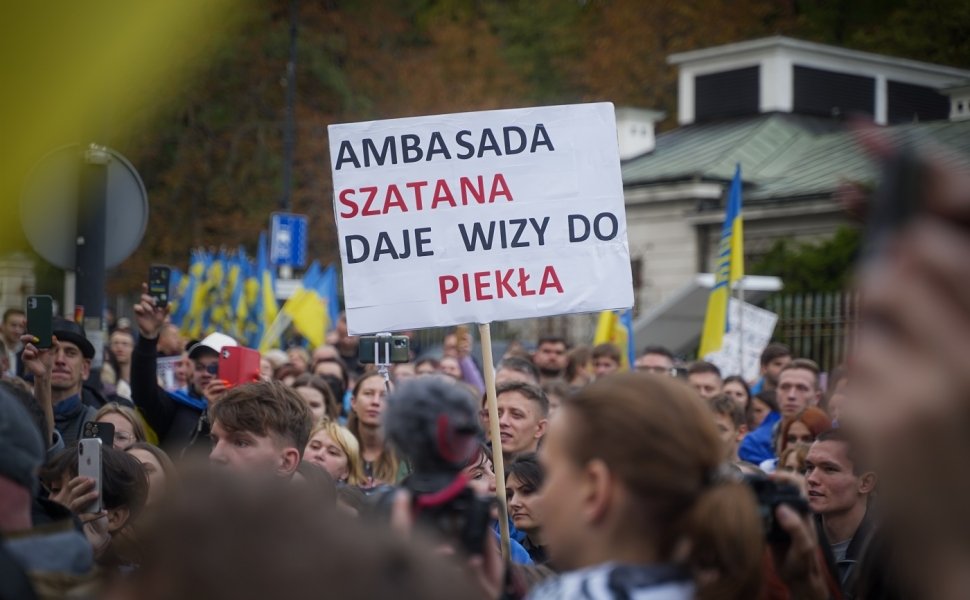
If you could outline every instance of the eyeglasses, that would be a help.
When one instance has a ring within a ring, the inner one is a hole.
[[[205,365],[199,362],[196,362],[195,365],[196,370],[203,371],[207,372],[212,375],[218,375],[218,363],[212,363]]]
[[[657,366],[647,366],[645,367],[637,367],[637,371],[645,372],[649,373],[662,374],[670,376],[674,376],[676,373],[676,369],[672,368],[663,367]]]

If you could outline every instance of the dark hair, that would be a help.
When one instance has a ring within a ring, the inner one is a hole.
[[[101,445],[102,478],[101,485],[101,498],[105,509],[111,510],[123,507],[129,509],[130,519],[134,519],[144,507],[148,497],[148,480],[143,466],[139,461],[122,450],[118,450],[106,445]],[[41,479],[49,485],[63,478],[66,473],[69,478],[78,477],[78,447],[73,445],[54,455],[42,469],[40,475]]]
[[[363,492],[357,487],[343,483],[337,483],[336,490],[336,502],[345,504],[350,507],[358,511],[358,513],[363,513],[367,507],[367,498]]]
[[[706,361],[701,360],[693,362],[688,368],[687,371],[688,376],[696,374],[710,373],[717,375],[719,379],[721,376],[721,371],[715,364]]]
[[[295,366],[289,363],[286,363],[274,370],[273,376],[274,380],[282,381],[284,379],[291,376],[295,377],[301,374],[301,371]]]
[[[585,367],[590,360],[591,354],[590,346],[583,346],[578,346],[569,351],[567,358],[567,364],[564,376],[567,382],[571,383],[579,374],[580,369]]]
[[[514,356],[505,358],[499,362],[496,368],[496,373],[500,370],[505,369],[525,374],[531,378],[537,385],[540,380],[540,373],[532,361]]]
[[[593,461],[602,462],[630,493],[630,514],[622,515],[631,534],[642,532],[657,540],[658,561],[670,561],[685,539],[690,542],[689,566],[694,573],[711,573],[697,580],[697,598],[756,598],[762,586],[761,572],[764,544],[756,501],[750,489],[741,482],[712,479],[723,460],[723,445],[707,405],[687,385],[675,379],[634,372],[622,373],[595,381],[564,402],[562,410],[569,413],[567,436],[563,445],[574,464],[582,468]]]
[[[246,431],[262,436],[272,433],[279,435],[299,451],[301,457],[309,439],[309,434],[312,427],[312,416],[304,400],[292,389],[277,381],[242,384],[229,390],[220,401],[211,405],[208,410],[212,423],[218,422],[229,431]]]
[[[545,344],[562,344],[568,352],[570,348],[570,344],[564,337],[560,336],[544,336],[539,338],[536,346],[538,350],[538,348]]]
[[[730,418],[736,430],[746,423],[745,416],[745,412],[734,399],[726,395],[722,394],[708,400],[711,410],[716,414],[725,416]]]
[[[797,358],[793,360],[781,370],[779,375],[785,372],[796,369],[807,370],[813,374],[814,387],[817,391],[819,388],[819,381],[820,369],[817,363],[811,359],[803,358]]]
[[[612,360],[618,364],[622,363],[622,356],[618,347],[611,343],[603,343],[595,346],[592,350],[591,356],[593,360],[600,358],[607,358]]]
[[[315,500],[321,508],[335,506],[337,498],[336,489],[336,485],[334,479],[325,468],[317,464],[304,461],[301,460],[297,468],[297,472],[303,479],[302,483],[307,487],[309,493],[315,496]]]
[[[752,400],[756,399],[767,405],[772,412],[779,412],[779,406],[777,402],[777,394],[775,390],[763,390],[753,396]]]
[[[2,322],[5,324],[10,316],[17,315],[26,316],[26,312],[22,309],[14,307],[4,310]]]
[[[537,454],[529,452],[519,455],[508,464],[505,469],[505,476],[506,480],[514,476],[527,488],[526,493],[530,493],[538,492],[542,487],[544,480],[544,471],[537,459]]]
[[[417,360],[414,364],[416,371],[422,364],[428,364],[432,365],[433,369],[437,371],[439,367],[439,361],[431,357],[424,357]]]
[[[344,391],[349,385],[349,371],[345,362],[341,359],[337,357],[332,357],[330,358],[325,358],[315,361],[312,366],[311,371],[312,373],[316,374],[316,367],[321,364],[326,363],[335,363],[340,367],[342,375],[341,376],[343,381]]]
[[[743,409],[746,413],[749,409],[752,397],[750,387],[743,377],[735,374],[724,379],[722,383],[722,387],[733,382],[739,383],[744,389],[746,398],[745,405]]]
[[[304,373],[296,378],[291,386],[294,390],[303,387],[307,387],[318,390],[323,396],[327,415],[332,421],[338,419],[340,414],[340,406],[330,386],[325,379],[319,376],[308,373]]]
[[[672,361],[675,359],[674,354],[667,348],[663,346],[657,345],[649,345],[644,348],[641,353],[641,356],[652,354],[660,355],[664,356]]]
[[[848,430],[843,426],[823,432],[816,437],[815,442],[823,442],[830,441],[844,443],[847,447],[847,455],[852,464],[852,471],[856,476],[872,470],[869,462],[862,452],[856,436],[852,430]]]
[[[496,398],[506,393],[517,392],[536,403],[540,409],[540,415],[544,417],[548,416],[549,406],[548,398],[541,388],[533,384],[520,381],[509,381],[499,384],[496,388]]]
[[[792,350],[786,345],[778,342],[774,342],[767,345],[761,354],[760,361],[761,366],[765,366],[779,357],[792,356]]]
[[[153,455],[160,464],[165,475],[167,487],[171,488],[176,485],[178,477],[178,473],[174,463],[165,451],[158,447],[150,443],[142,441],[137,441],[124,450],[126,453],[136,449],[145,451]]]
[[[31,393],[12,380],[0,380],[0,388],[8,392],[17,399],[27,412],[30,417],[31,421],[36,427],[38,432],[44,439],[44,445],[45,449],[51,445],[51,440],[52,432],[48,430],[47,420],[43,409]]]
[[[546,397],[553,396],[563,399],[572,394],[574,390],[569,384],[562,380],[558,379],[554,379],[546,382],[541,385],[541,389],[546,395]]]

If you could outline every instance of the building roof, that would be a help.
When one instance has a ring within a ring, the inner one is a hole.
[[[673,54],[668,57],[667,62],[673,65],[685,65],[693,63],[704,62],[714,59],[723,60],[731,57],[763,52],[767,50],[783,49],[799,53],[823,56],[860,63],[868,63],[872,65],[887,66],[949,77],[967,79],[970,71],[963,69],[880,54],[849,49],[782,36],[773,36],[738,42]]]
[[[826,196],[837,190],[842,181],[873,181],[878,173],[844,122],[821,118],[779,113],[769,113],[750,117],[685,126],[658,135],[654,152],[626,161],[621,167],[625,187],[633,187],[685,181],[729,181],[733,176],[735,164],[741,163],[746,202],[772,202],[793,198]],[[955,158],[970,160],[970,121],[934,121],[881,128],[892,135],[920,142],[934,141]]]

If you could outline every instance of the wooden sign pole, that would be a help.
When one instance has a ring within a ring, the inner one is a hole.
[[[482,347],[483,359],[483,365],[490,430],[490,436],[492,448],[492,460],[496,478],[496,494],[498,502],[499,512],[498,516],[501,538],[501,550],[506,561],[510,560],[510,537],[506,498],[506,492],[504,462],[502,451],[496,393],[495,373],[492,349],[492,343],[489,323],[479,324],[479,330]]]

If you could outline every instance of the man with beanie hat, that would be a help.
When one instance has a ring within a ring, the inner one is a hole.
[[[0,533],[3,537],[3,547],[29,576],[37,590],[53,591],[52,585],[63,592],[89,580],[93,567],[93,553],[90,545],[82,534],[76,530],[71,519],[34,528],[31,516],[32,501],[39,484],[37,472],[44,461],[46,452],[42,437],[26,411],[17,400],[4,390],[0,388]]]

